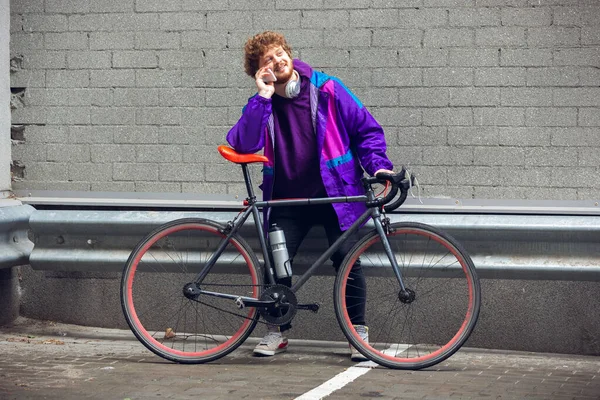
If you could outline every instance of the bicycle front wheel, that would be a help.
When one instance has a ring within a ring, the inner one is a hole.
[[[398,264],[406,291],[402,291],[399,281],[386,254],[379,235],[374,230],[358,242],[345,259],[336,278],[334,299],[336,315],[346,337],[363,355],[380,364],[390,368],[416,370],[434,365],[453,355],[469,337],[477,321],[481,302],[480,285],[472,260],[459,243],[449,235],[433,227],[417,223],[395,223],[390,225],[390,232],[387,236],[394,256]],[[352,294],[364,301],[349,300],[346,292],[353,293],[351,268],[358,261],[368,277],[366,294]],[[368,341],[357,334],[350,318],[347,302],[359,308],[359,312],[351,310],[350,315],[361,315],[363,311],[368,329]]]
[[[121,302],[125,318],[134,334],[149,350],[166,359],[182,363],[202,363],[220,358],[237,348],[250,334],[257,323],[258,313],[254,307],[240,309],[233,299],[202,294],[194,300],[184,296],[184,287],[195,280],[221,242],[226,241],[225,248],[207,275],[199,284],[200,290],[258,298],[263,276],[257,271],[259,263],[251,249],[244,240],[236,235],[228,239],[223,232],[224,226],[213,221],[201,219],[180,219],[163,225],[151,233],[139,243],[130,256],[124,269],[121,286]]]

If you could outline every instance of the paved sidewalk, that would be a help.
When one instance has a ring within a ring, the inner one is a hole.
[[[438,366],[420,371],[398,371],[379,367],[371,369],[369,362],[358,365],[349,361],[347,344],[341,343],[290,340],[290,350],[275,357],[257,358],[251,356],[252,344],[245,345],[220,361],[202,365],[177,365],[156,357],[137,342],[129,331],[84,327],[20,319],[13,326],[0,328],[0,399],[181,399],[293,399],[306,394],[302,399],[319,398],[325,393],[331,392],[327,399],[541,399],[600,399],[600,357],[592,357],[516,352],[465,349]],[[356,376],[355,380],[343,385],[343,377]],[[341,387],[333,392],[335,384]]]

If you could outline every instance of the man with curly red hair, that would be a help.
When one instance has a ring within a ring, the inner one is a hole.
[[[393,166],[386,154],[386,144],[383,130],[362,104],[339,79],[315,70],[308,64],[292,57],[292,50],[282,34],[267,30],[250,38],[245,45],[245,72],[254,79],[258,93],[249,99],[239,120],[228,133],[227,140],[237,152],[253,153],[263,149],[268,160],[263,169],[263,200],[277,199],[351,196],[365,194],[360,180],[364,172],[374,175],[380,172],[392,173]],[[267,219],[269,226],[275,224],[285,232],[288,251],[292,261],[305,236],[313,225],[323,225],[330,244],[340,237],[366,209],[365,203],[337,203],[333,204],[287,207],[275,207],[268,211]],[[350,274],[355,283],[348,288],[347,309],[357,333],[368,341],[368,330],[365,319],[366,280],[358,260]],[[270,356],[286,350],[289,343],[283,334],[292,326],[287,324],[280,326],[268,326],[267,334],[254,350],[255,354]],[[357,240],[354,234],[331,257],[336,270]],[[352,347],[352,360],[365,360],[364,356]],[[291,278],[277,279],[277,283],[291,286]]]

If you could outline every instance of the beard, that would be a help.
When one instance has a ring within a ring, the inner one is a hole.
[[[279,68],[277,68],[273,71],[277,79],[276,84],[284,84],[288,82],[294,75],[294,70],[293,61],[290,59],[285,62],[287,68],[284,67],[282,72]]]

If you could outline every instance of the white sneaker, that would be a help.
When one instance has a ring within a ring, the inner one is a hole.
[[[368,361],[369,359],[359,352],[354,346],[350,345],[351,353],[351,360],[354,361]],[[354,327],[356,331],[361,338],[363,340],[368,343],[368,327],[363,325],[354,325]]]
[[[254,348],[253,353],[258,355],[271,356],[283,352],[287,350],[288,343],[288,339],[284,337],[280,331],[278,326],[268,326],[268,331],[259,344]]]

